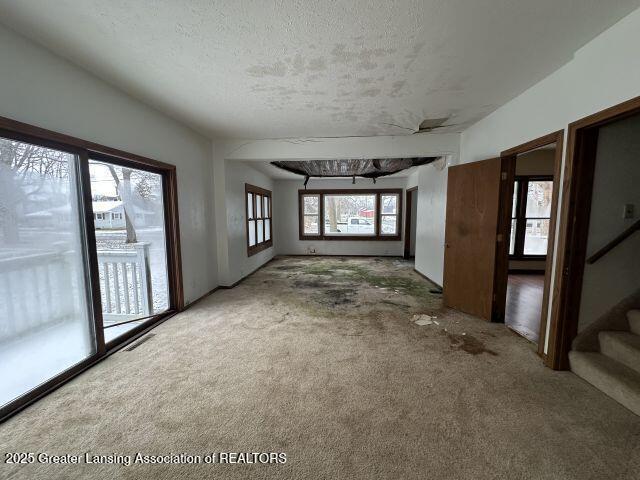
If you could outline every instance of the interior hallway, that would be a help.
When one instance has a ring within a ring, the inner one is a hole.
[[[59,453],[142,454],[233,452],[287,452],[286,465],[135,465],[128,467],[101,465],[3,465],[0,476],[13,479],[88,478],[246,478],[251,475],[263,478],[417,478],[460,479],[493,478],[632,479],[640,469],[640,421],[629,411],[570,372],[555,372],[541,365],[531,343],[514,336],[503,326],[442,309],[440,296],[429,292],[432,286],[413,271],[412,263],[392,258],[285,257],[276,259],[232,289],[221,290],[157,327],[152,338],[131,351],[122,350],[4,423],[0,433],[0,450]],[[418,312],[434,315],[439,324],[419,326],[411,321]]]

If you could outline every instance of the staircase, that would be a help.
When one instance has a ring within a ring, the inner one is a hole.
[[[571,351],[569,355],[570,367],[573,372],[638,415],[640,415],[640,310],[629,310],[626,315],[629,325],[629,331],[601,331],[598,335],[600,352]]]

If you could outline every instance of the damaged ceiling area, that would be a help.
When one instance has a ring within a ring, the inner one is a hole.
[[[355,159],[350,159],[290,161],[273,161],[271,164],[284,170],[307,177],[351,177],[376,178],[393,174],[414,167],[429,164],[440,157],[414,157],[412,158]]]
[[[0,0],[0,22],[146,103],[212,138],[252,139],[408,135],[436,129],[438,133],[460,132],[565,64],[581,46],[636,8],[638,0],[538,0],[534,1],[494,0],[364,0],[192,1]]]

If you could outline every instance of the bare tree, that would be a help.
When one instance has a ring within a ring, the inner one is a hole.
[[[8,244],[16,244],[20,242],[20,238],[18,226],[19,218],[19,210],[31,198],[42,192],[46,185],[48,194],[63,193],[54,191],[60,188],[59,182],[50,182],[52,178],[59,179],[68,178],[70,154],[63,152],[8,139],[1,139],[0,144],[0,220],[4,241]]]
[[[155,197],[156,192],[161,191],[161,177],[154,173],[122,167],[118,167],[121,173],[122,178],[118,175],[118,171],[114,165],[106,164],[116,185],[116,192],[122,201],[125,221],[126,235],[126,243],[137,243],[137,234],[134,220],[135,214],[134,208],[137,207],[142,210],[150,208],[149,205]]]
[[[338,232],[337,221],[338,217],[337,210],[337,203],[334,196],[327,196],[326,199],[327,200],[326,205],[328,216],[330,228],[330,232]]]
[[[116,185],[116,192],[122,201],[125,220],[126,236],[126,243],[137,243],[137,236],[135,228],[130,216],[133,212],[133,202],[131,184],[131,178],[132,170],[128,168],[122,168],[122,181],[119,177],[114,166],[110,164],[105,164],[108,168],[113,178]]]

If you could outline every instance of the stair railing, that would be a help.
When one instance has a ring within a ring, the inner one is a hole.
[[[634,233],[640,229],[640,220],[638,220],[619,235],[613,239],[603,247],[596,252],[587,259],[587,264],[593,264],[603,257],[628,238]]]

